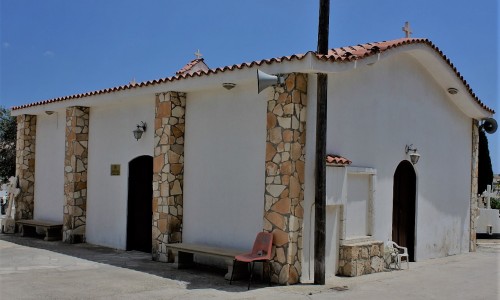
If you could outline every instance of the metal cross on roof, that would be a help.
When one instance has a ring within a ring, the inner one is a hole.
[[[202,57],[202,54],[201,54],[199,49],[198,48],[197,52],[194,53],[198,60],[199,59]]]
[[[411,31],[409,22],[407,22],[409,21],[405,22],[405,26],[403,28],[402,26],[402,31],[406,32],[405,33],[405,37],[408,38],[409,38],[412,33],[412,31]]]

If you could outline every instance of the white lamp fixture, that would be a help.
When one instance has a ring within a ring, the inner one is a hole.
[[[447,89],[448,93],[452,95],[454,95],[458,93],[458,89],[453,87],[451,87]]]
[[[411,151],[413,152],[409,154],[411,163],[414,165],[417,164],[418,161],[420,157],[420,155],[417,151],[417,148],[414,148],[412,144],[405,146],[405,153],[407,154]]]
[[[137,141],[141,138],[143,133],[146,131],[147,125],[146,123],[141,121],[141,124],[136,125],[137,127],[137,129],[133,131],[134,137]]]
[[[228,82],[222,84],[222,85],[225,89],[229,90],[233,89],[236,85],[235,83],[226,83]]]

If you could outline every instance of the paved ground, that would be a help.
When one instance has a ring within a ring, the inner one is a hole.
[[[152,262],[148,254],[132,251],[128,252],[84,244],[70,245],[59,242],[46,242],[39,239],[0,234],[0,299],[208,299],[302,299],[482,299],[500,299],[500,240],[481,240],[478,252],[425,261],[410,264],[410,270],[386,272],[353,278],[333,277],[324,287],[304,284],[291,286],[268,286],[262,283],[255,284],[249,292],[246,288],[246,282],[240,281],[231,286],[223,278],[223,271],[203,267],[187,270],[175,270],[168,264]]]

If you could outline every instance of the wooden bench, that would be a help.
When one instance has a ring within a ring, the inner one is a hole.
[[[49,241],[62,240],[62,224],[47,221],[31,220],[26,220],[22,219],[15,222],[19,225],[20,235],[23,236],[37,236],[37,229],[42,229],[45,231],[45,235],[44,240]]]
[[[171,251],[174,256],[174,266],[177,268],[184,268],[189,266],[193,264],[194,254],[198,254],[206,256],[218,257],[222,258],[227,266],[228,270],[225,275],[225,279],[228,280],[230,279],[233,269],[233,263],[235,256],[243,253],[243,251],[234,249],[221,248],[202,245],[183,243],[175,243],[166,245],[169,250]]]

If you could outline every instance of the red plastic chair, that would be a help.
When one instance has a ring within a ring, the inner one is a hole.
[[[251,285],[255,262],[268,262],[271,258],[272,247],[273,237],[272,233],[261,232],[258,233],[253,246],[251,253],[242,254],[235,257],[233,264],[233,270],[231,275],[230,284],[232,284],[234,273],[236,266],[236,262],[241,262],[245,263],[250,266],[250,274],[248,288],[249,291]]]

